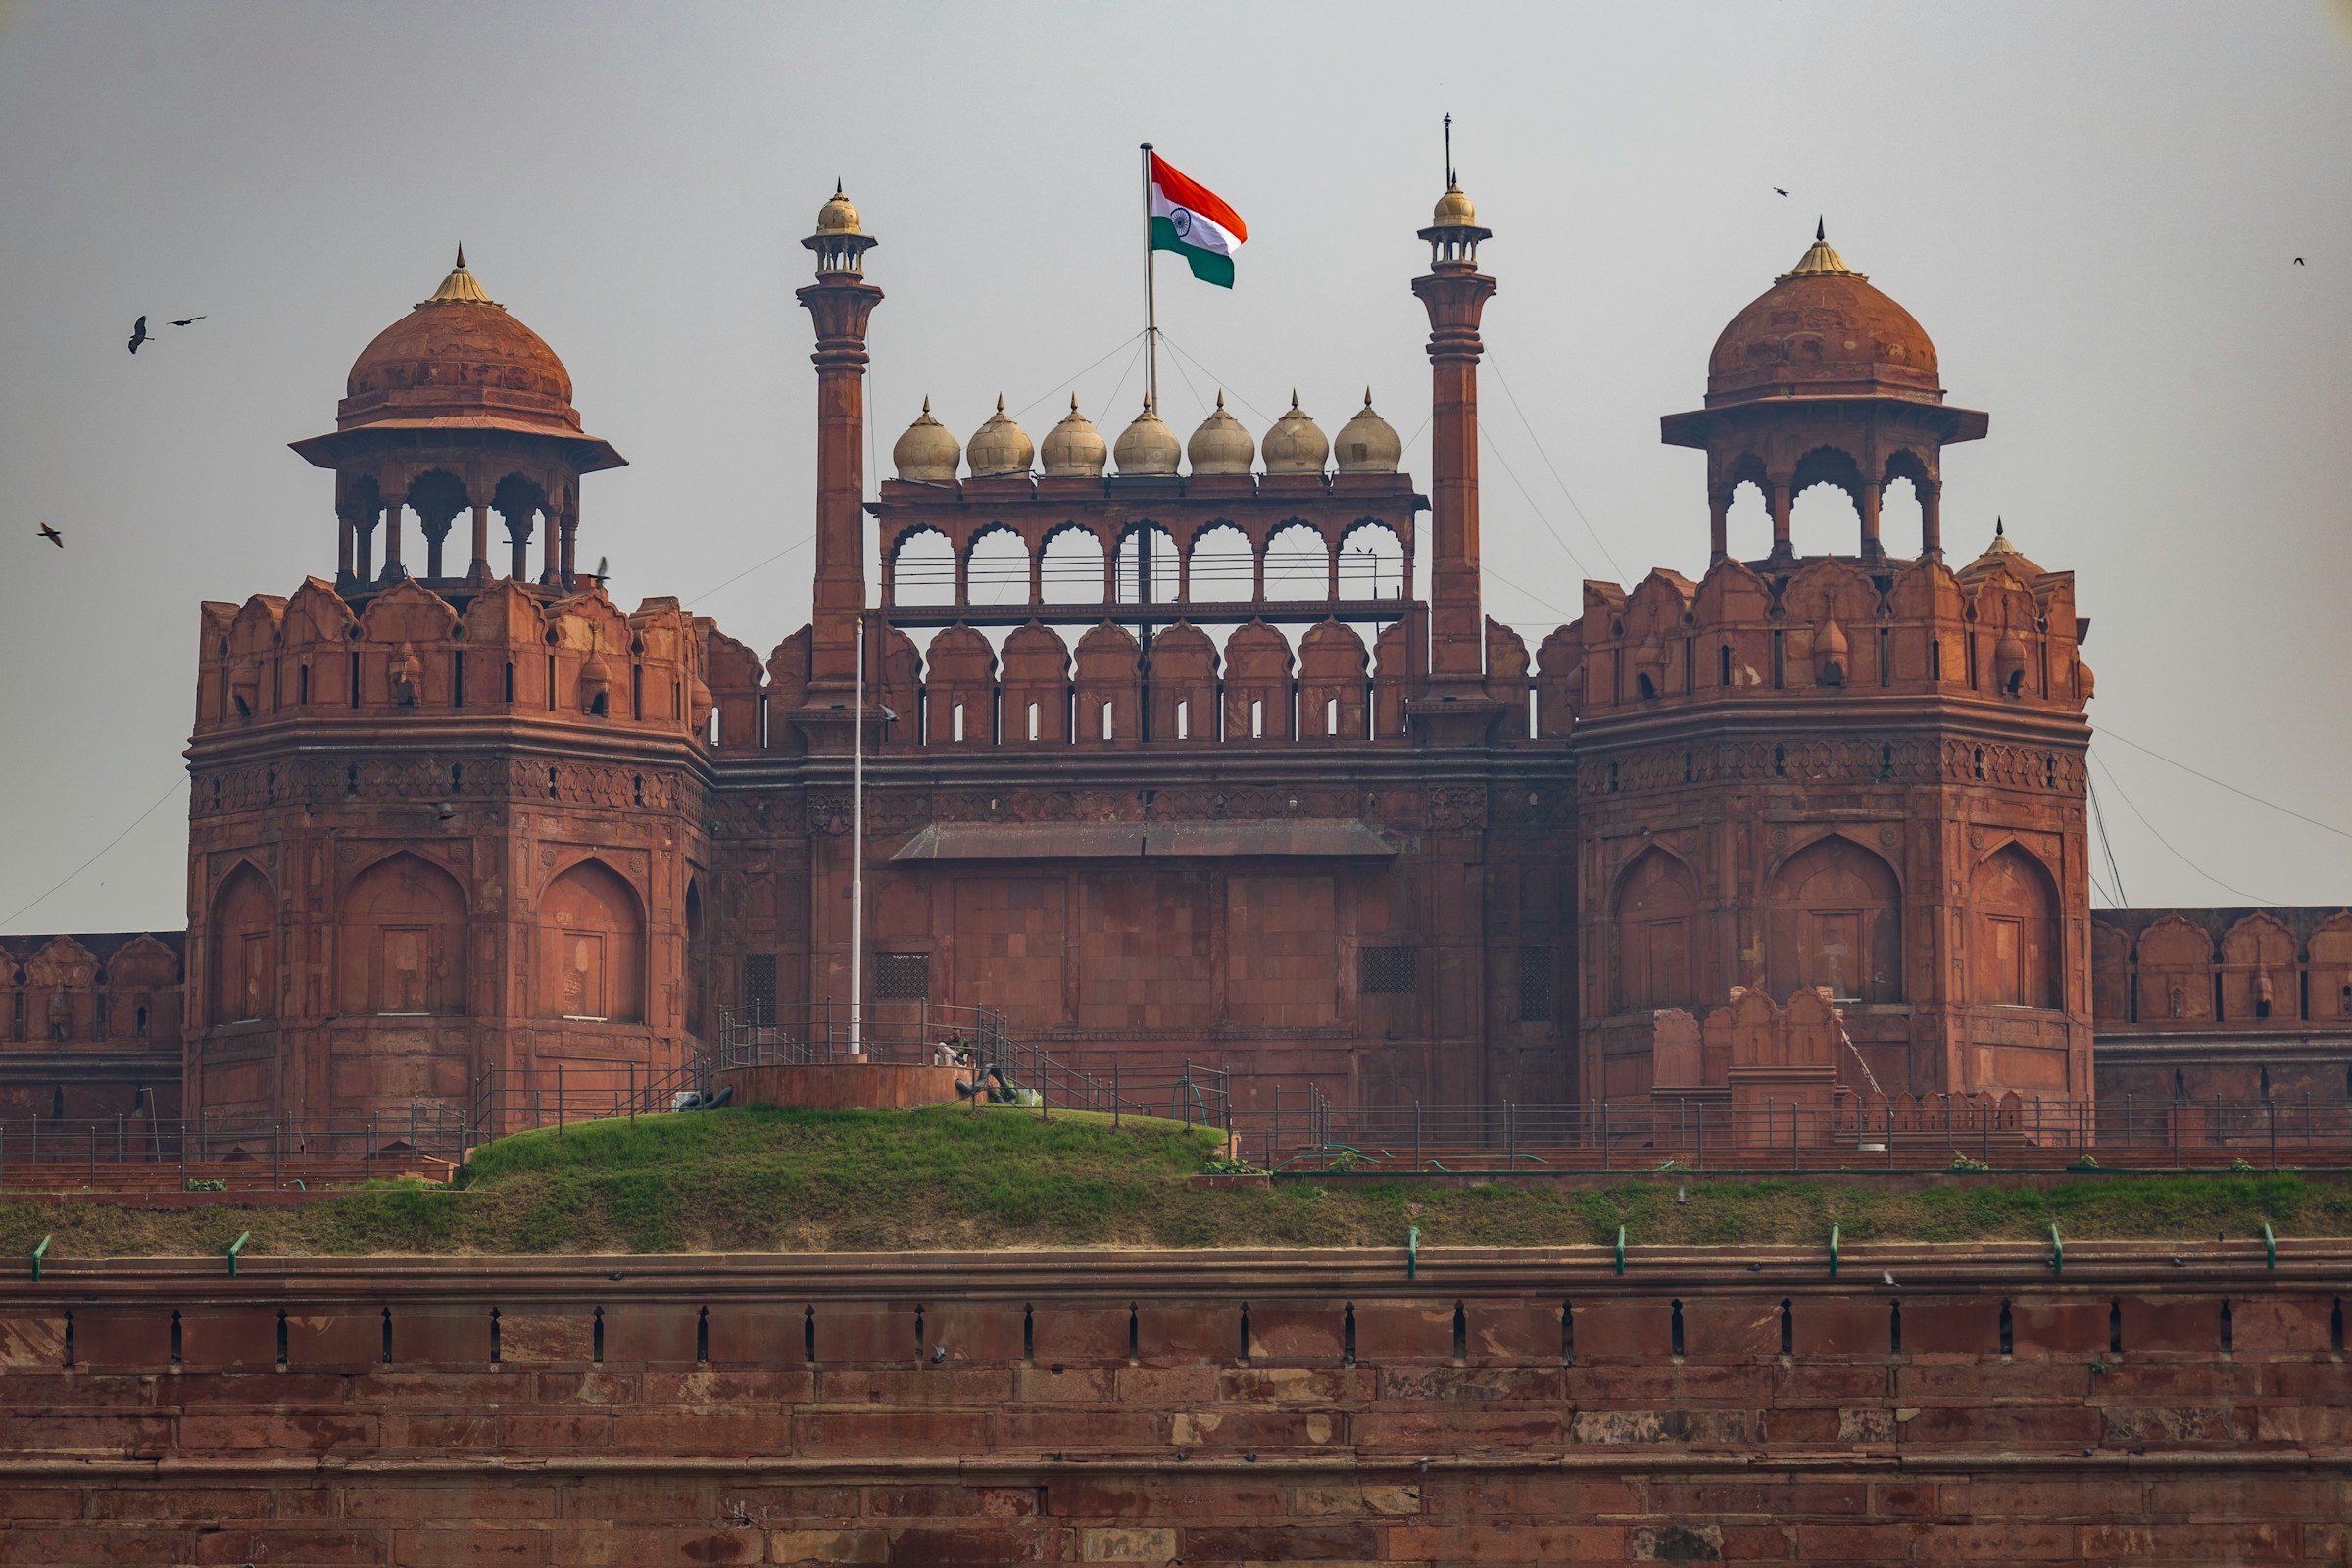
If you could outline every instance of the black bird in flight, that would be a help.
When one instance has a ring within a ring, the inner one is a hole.
[[[2305,258],[2298,256],[2293,259],[2293,265],[2300,267],[2306,265]]]
[[[51,525],[43,523],[38,530],[38,536],[46,540],[62,550],[64,546],[62,534]]]
[[[142,344],[153,340],[147,330],[147,318],[143,315],[137,318],[128,342],[128,351],[135,356]]]
[[[169,323],[176,327],[184,327],[200,320],[207,318],[203,314],[186,318],[175,319]]]
[[[1789,193],[1787,189],[1779,187],[1774,187],[1775,193],[1786,198]]]

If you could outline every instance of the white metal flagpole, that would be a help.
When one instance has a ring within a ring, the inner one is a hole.
[[[1157,379],[1154,253],[1152,228],[1151,171],[1152,143],[1141,143],[1146,250],[1148,368],[1148,395],[1153,414],[1157,413]]]
[[[862,922],[863,808],[862,790],[864,714],[863,684],[866,641],[862,615],[858,620],[858,651],[855,683],[853,769],[852,896],[852,929],[849,1017],[849,1053],[853,1055],[862,1055],[861,1013],[862,992]]]

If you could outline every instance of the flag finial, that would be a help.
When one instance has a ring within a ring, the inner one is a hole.
[[[1456,175],[1450,150],[1450,134],[1451,117],[1449,111],[1443,118],[1445,148],[1446,178],[1448,188],[1452,188],[1456,183]]]
[[[1817,216],[1817,223],[1816,242],[1826,242],[1826,218]]]

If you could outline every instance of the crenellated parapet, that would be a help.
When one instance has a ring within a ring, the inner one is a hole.
[[[667,598],[650,599],[631,614],[620,612],[592,578],[577,592],[553,593],[510,581],[495,582],[458,603],[410,578],[353,605],[328,583],[314,576],[288,599],[258,595],[237,606],[209,601],[202,610],[195,739],[236,736],[286,724],[342,726],[451,720],[515,722],[668,737],[707,745],[713,700],[707,676],[708,626]]]

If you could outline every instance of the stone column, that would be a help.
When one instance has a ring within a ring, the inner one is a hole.
[[[817,482],[809,703],[820,707],[819,695],[844,696],[853,691],[856,673],[856,623],[865,605],[863,539],[864,446],[862,398],[868,322],[884,293],[854,271],[826,270],[795,295],[814,319],[817,346],[812,358],[818,376]],[[958,562],[958,600],[964,600],[967,580],[965,564]]]
[[[386,539],[384,557],[383,581],[390,582],[407,575],[402,559],[402,516],[405,506],[398,498],[385,502]]]
[[[1477,367],[1484,348],[1477,332],[1484,306],[1496,290],[1494,278],[1477,272],[1468,261],[1442,260],[1411,285],[1427,310],[1432,329],[1427,348],[1433,370],[1431,522],[1432,543],[1431,640],[1431,689],[1434,694],[1483,692],[1484,621],[1481,596]]]
[[[1777,561],[1791,558],[1790,517],[1792,499],[1792,474],[1772,475],[1770,489],[1770,507],[1773,531],[1772,557]]]
[[[1876,561],[1882,558],[1884,553],[1880,532],[1882,495],[1880,487],[1866,480],[1859,495],[1859,510],[1861,524],[1861,554],[1867,560]]]
[[[473,505],[472,545],[468,572],[468,579],[478,583],[488,581],[490,571],[487,557],[489,533],[489,505],[487,501],[478,501]]]
[[[1710,563],[1722,561],[1728,557],[1728,512],[1732,499],[1729,495],[1716,494],[1709,497],[1710,518]]]
[[[1923,557],[1939,561],[1943,558],[1940,537],[1940,482],[1925,485],[1920,494],[1923,526],[1922,545]]]

